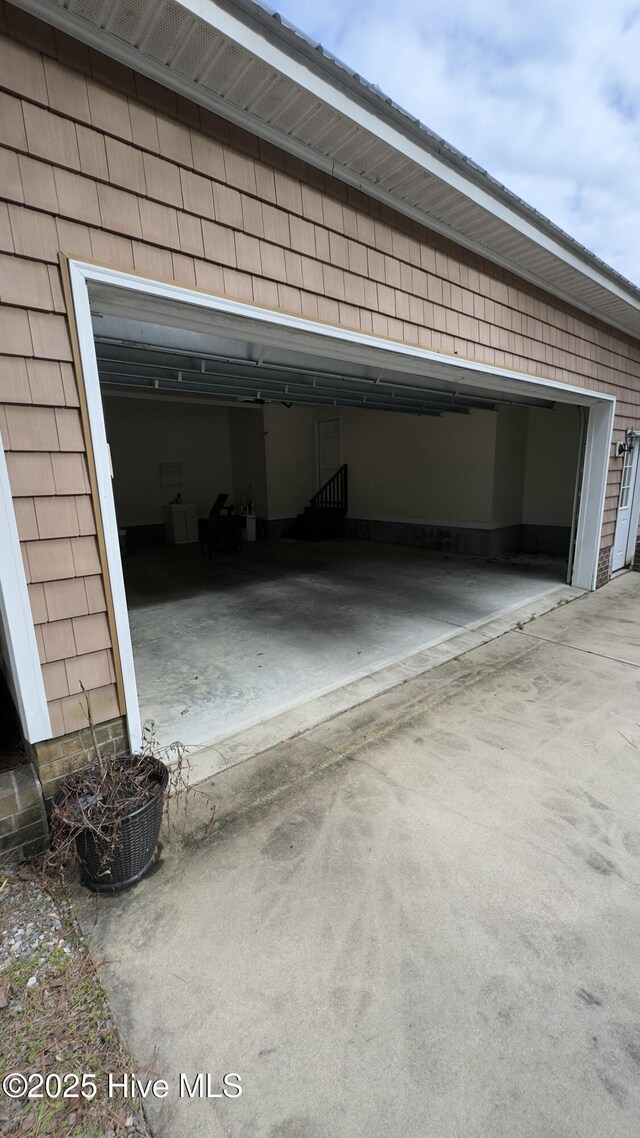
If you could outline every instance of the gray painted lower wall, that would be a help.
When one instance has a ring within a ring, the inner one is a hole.
[[[568,555],[571,527],[526,525],[518,524],[488,529],[482,528],[427,525],[417,523],[354,519],[349,518],[345,524],[345,535],[352,538],[485,556],[491,556],[517,552],[544,553],[562,555]]]
[[[286,536],[288,530],[295,520],[295,515],[289,518],[265,520],[258,527],[258,537],[264,536],[270,540],[277,540]]]
[[[571,534],[571,528],[567,526],[521,524],[520,529],[520,547],[522,551],[533,553],[547,553],[568,556]]]
[[[350,538],[483,556],[492,556],[516,552],[541,553],[563,556],[569,555],[570,526],[518,524],[493,528],[448,526],[444,525],[348,518],[345,522],[345,536]],[[159,525],[127,527],[126,545],[128,552],[150,544],[162,544],[164,540],[164,528]],[[276,540],[285,537],[295,517],[269,520],[258,519],[258,537]]]

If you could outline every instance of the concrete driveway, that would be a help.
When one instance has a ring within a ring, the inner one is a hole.
[[[262,756],[252,775],[266,802],[231,819],[206,841],[171,845],[160,870],[127,895],[87,905],[82,914],[120,1027],[140,1066],[149,1063],[170,1086],[166,1100],[151,1100],[148,1111],[157,1138],[454,1138],[627,1138],[640,1132],[640,575],[628,574],[598,592],[559,609]],[[241,1098],[178,1098],[179,1074],[212,1073],[211,1092],[220,1092],[224,1073],[240,1073]],[[276,767],[292,785],[280,796],[268,788]]]

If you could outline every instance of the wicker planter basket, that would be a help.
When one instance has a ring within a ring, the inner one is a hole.
[[[75,828],[75,842],[83,885],[92,891],[102,893],[114,893],[124,890],[139,881],[155,861],[163,810],[163,798],[169,776],[168,768],[158,760],[149,758],[149,796],[145,802],[127,813],[126,808],[117,824],[110,828],[105,827],[100,838],[90,829],[79,826]],[[126,758],[118,761],[126,762]]]

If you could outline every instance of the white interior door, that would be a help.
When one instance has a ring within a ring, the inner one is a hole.
[[[626,451],[624,456],[619,503],[614,540],[611,568],[612,572],[624,567],[632,559],[635,534],[631,531],[637,524],[637,497],[636,488],[638,469],[639,447],[635,439],[631,449]]]
[[[342,464],[341,418],[337,418],[318,420],[316,424],[317,434],[317,465],[318,487],[323,486],[325,482],[335,474]]]

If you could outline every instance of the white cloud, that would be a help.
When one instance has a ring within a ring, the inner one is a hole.
[[[270,0],[280,13],[422,121],[629,279],[640,282],[640,3],[623,0],[539,0],[530,5],[518,0],[407,0],[325,0],[321,6],[308,0]]]

